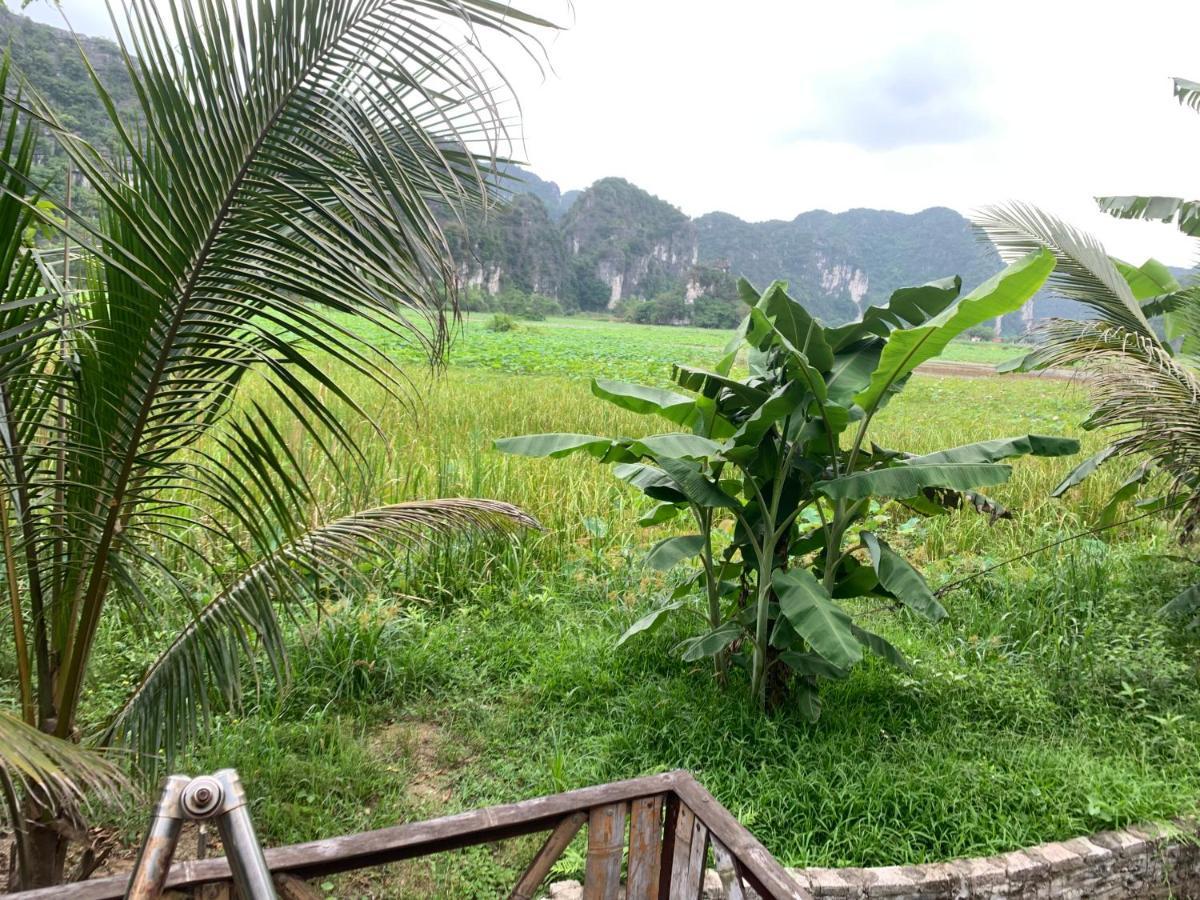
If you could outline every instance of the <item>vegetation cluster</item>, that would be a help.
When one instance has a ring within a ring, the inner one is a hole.
[[[969,282],[899,243],[888,272],[922,271],[909,287],[825,306],[775,280],[763,290],[696,261],[697,222],[619,179],[605,179],[570,202],[501,190],[512,169],[499,162],[506,104],[486,79],[481,34],[531,45],[548,24],[490,0],[343,3],[339,0],[130,0],[126,53],[97,44],[95,62],[37,85],[61,46],[0,10],[18,39],[0,67],[0,782],[14,890],[90,876],[111,852],[95,822],[130,844],[146,819],[141,786],[166,766],[240,769],[267,842],[305,840],[676,767],[690,768],[786,865],[901,864],[992,852],[1195,809],[1200,783],[1200,589],[1190,551],[1200,523],[1200,291],[1152,259],[1138,266],[1108,256],[1096,240],[1028,206],[993,209],[980,221],[1008,263]],[[519,843],[330,882],[327,891],[487,898],[509,887],[531,848]],[[1047,287],[1090,318],[1054,318],[1005,370],[1075,366],[1085,381],[936,378],[920,368],[936,358],[995,362],[1011,348],[976,339]],[[1178,197],[1105,197],[1100,206],[1117,217],[1161,219],[1200,235],[1200,205]],[[1200,111],[1200,84],[1177,79],[1176,97]],[[577,874],[584,857],[577,841],[555,874]],[[82,187],[68,205],[60,174],[71,168]],[[851,238],[869,242],[869,221],[850,214]],[[634,285],[613,311],[612,283]]]

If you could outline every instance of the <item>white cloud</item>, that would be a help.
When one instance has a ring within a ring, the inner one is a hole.
[[[513,80],[522,102],[525,142],[519,152],[540,175],[573,189],[606,175],[620,175],[696,214],[719,208],[749,219],[790,218],[807,209],[877,207],[911,211],[942,204],[962,211],[1015,198],[1035,202],[1101,235],[1112,252],[1137,260],[1152,254],[1177,265],[1193,262],[1194,246],[1163,225],[1114,221],[1096,212],[1090,198],[1097,193],[1188,193],[1200,143],[1200,118],[1171,99],[1169,75],[1200,78],[1193,37],[1200,32],[1200,5],[1167,0],[1143,0],[1136,6],[1080,0],[1010,0],[1000,5],[949,0],[860,0],[854,3],[817,3],[805,0],[560,0],[518,0],[519,4],[567,26],[545,42],[554,71],[544,76],[512,48],[496,47],[497,59]],[[77,29],[107,31],[103,0],[62,0]],[[46,0],[39,0],[27,11],[48,21]]]
[[[869,151],[885,151],[903,147],[960,142],[984,136],[991,130],[991,120],[977,102],[979,73],[972,59],[953,38],[935,35],[916,43],[899,46],[867,66],[815,80],[816,108],[796,111],[799,124],[780,138],[786,143],[810,140],[848,143]]]
[[[109,36],[113,34],[112,22],[104,0],[34,0],[21,12],[38,21],[64,28],[64,22],[69,22],[70,26],[81,34]],[[10,3],[10,8],[18,7],[16,3]]]

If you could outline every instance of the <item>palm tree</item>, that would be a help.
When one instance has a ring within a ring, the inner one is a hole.
[[[1072,364],[1084,371],[1093,409],[1084,427],[1112,432],[1113,443],[1070,472],[1054,493],[1062,495],[1111,459],[1133,459],[1133,466],[1102,514],[1111,523],[1118,505],[1133,498],[1145,484],[1161,485],[1161,495],[1144,502],[1147,507],[1172,511],[1180,542],[1189,542],[1200,523],[1200,284],[1181,285],[1164,265],[1152,259],[1137,267],[1107,255],[1099,241],[1035,207],[1016,204],[986,210],[976,222],[1007,257],[1044,245],[1055,252],[1058,264],[1047,285],[1059,294],[1087,305],[1093,314],[1088,320],[1050,319],[1040,327],[1041,345],[1018,365],[1025,370]],[[1200,201],[1166,197],[1126,196],[1096,198],[1101,209],[1119,218],[1170,221],[1188,236],[1200,237]],[[1200,625],[1200,584],[1193,585],[1163,607],[1163,612]],[[1200,84],[1176,78],[1173,91],[1182,104],[1200,112]],[[1161,315],[1161,330],[1151,323]]]
[[[143,759],[170,753],[203,726],[215,694],[235,699],[243,654],[258,647],[277,668],[286,665],[279,611],[286,604],[311,605],[351,578],[360,563],[430,535],[535,524],[512,505],[478,500],[440,500],[384,506],[320,521],[317,496],[281,426],[299,429],[350,488],[365,460],[356,422],[370,419],[356,401],[355,383],[373,383],[402,399],[406,381],[390,360],[345,323],[365,323],[421,345],[433,362],[441,357],[455,312],[453,270],[439,221],[487,200],[504,118],[478,37],[490,31],[530,47],[529,29],[546,24],[490,0],[126,0],[118,38],[138,103],[136,121],[124,121],[93,72],[93,87],[119,136],[120,158],[107,159],[68,129],[36,91],[4,92],[0,214],[0,536],[16,661],[18,715],[0,715],[0,785],[15,834],[20,888],[60,882],[80,798],[115,784],[114,768],[83,749],[123,744]],[[154,662],[114,716],[80,713],[97,634],[116,602],[146,612],[186,603],[191,622]],[[102,204],[98,224],[66,212],[60,226],[77,247],[77,285],[26,244],[30,226],[56,222],[29,179],[33,138],[24,125],[30,118],[51,135]],[[180,554],[210,573],[211,593],[202,597],[177,573]],[[267,394],[291,421],[282,423],[253,398]],[[143,587],[149,574],[172,588],[168,597]]]

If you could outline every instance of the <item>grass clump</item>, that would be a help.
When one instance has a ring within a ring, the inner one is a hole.
[[[517,331],[520,327],[516,317],[505,313],[494,313],[488,321],[485,327],[489,332],[498,333]]]

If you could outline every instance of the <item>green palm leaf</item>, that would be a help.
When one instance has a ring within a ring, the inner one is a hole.
[[[137,517],[138,506],[169,490],[213,495],[239,520],[252,559],[303,530],[304,485],[277,440],[245,418],[225,416],[237,386],[251,367],[280,396],[310,435],[326,432],[335,446],[358,450],[343,415],[330,413],[329,396],[363,417],[341,373],[364,376],[397,395],[405,384],[388,360],[330,314],[350,314],[421,343],[436,360],[448,335],[444,285],[455,283],[438,212],[485,202],[490,161],[503,131],[483,61],[461,51],[455,31],[517,33],[538,21],[486,0],[356,0],[251,0],[244,9],[216,0],[133,0],[121,43],[139,104],[139,129],[123,123],[97,81],[97,88],[122,136],[125,162],[110,163],[69,132],[41,99],[30,104],[104,203],[99,233],[76,220],[72,228],[97,259],[80,314],[89,323],[87,339],[77,345],[78,388],[70,400],[72,445],[66,503],[73,513],[67,595],[75,597],[56,626],[65,651],[59,697],[61,734],[74,717],[93,640],[112,581],[113,560],[135,540],[155,536],[155,523]],[[215,427],[227,461],[222,469],[202,458],[180,466],[179,457]],[[321,366],[312,360],[323,353],[346,368]]]
[[[1124,219],[1141,219],[1173,224],[1184,234],[1194,237],[1200,236],[1200,201],[1191,201],[1175,197],[1159,196],[1100,196],[1095,198],[1101,210],[1117,218]]]
[[[1061,294],[1088,304],[1098,316],[1090,321],[1051,319],[1038,328],[1041,345],[1033,355],[1033,366],[1075,366],[1087,375],[1085,382],[1094,406],[1086,426],[1113,431],[1115,443],[1074,469],[1053,492],[1059,495],[1094,472],[1102,462],[1115,456],[1136,456],[1168,477],[1168,498],[1179,505],[1182,534],[1191,534],[1200,519],[1200,384],[1194,365],[1197,344],[1192,336],[1200,322],[1200,294],[1192,288],[1181,289],[1167,271],[1152,261],[1138,269],[1110,258],[1097,240],[1039,211],[1022,207],[989,211],[980,224],[1005,252],[1020,252],[1026,247],[1044,244],[1054,250],[1059,263],[1050,281]],[[1178,201],[1159,202],[1163,198],[1118,198],[1104,208],[1125,217],[1177,219],[1191,215]],[[1146,308],[1164,307],[1170,335],[1183,336],[1177,353],[1150,328],[1139,300],[1147,298]]]
[[[1061,296],[1087,305],[1105,321],[1135,334],[1154,335],[1152,330],[1131,288],[1098,240],[1034,206],[1018,203],[987,208],[975,217],[975,223],[1007,259],[1017,258],[1046,247],[1055,254],[1055,266],[1045,283],[1048,288]]]
[[[28,876],[34,866],[33,849],[27,840],[23,822],[29,811],[27,803],[32,802],[36,808],[58,810],[62,814],[73,816],[82,807],[103,801],[119,801],[128,785],[115,764],[94,752],[86,750],[71,742],[54,737],[10,714],[0,710],[0,811],[12,830],[15,854],[20,876],[17,882],[21,889],[34,887]]]
[[[1125,219],[1142,219],[1174,224],[1182,233],[1195,237],[1200,236],[1200,201],[1164,196],[1103,196],[1095,198],[1101,210],[1115,217]],[[1173,79],[1173,93],[1181,104],[1200,112],[1200,83],[1177,77]]]
[[[46,802],[58,801],[66,806],[87,800],[116,799],[125,784],[119,770],[110,760],[70,742],[55,738],[7,713],[0,710],[0,779],[11,785],[19,785]]]
[[[275,608],[315,599],[307,575],[344,583],[346,560],[363,559],[369,547],[413,543],[421,533],[529,522],[517,509],[475,501],[442,501],[367,511],[311,531],[324,497],[374,496],[361,478],[368,455],[363,439],[384,439],[357,400],[363,382],[380,386],[392,401],[405,402],[408,381],[383,350],[361,337],[364,323],[424,349],[431,362],[439,362],[456,314],[455,271],[441,223],[490,202],[495,164],[509,136],[483,40],[488,33],[527,44],[539,20],[490,0],[131,0],[118,6],[119,41],[138,106],[126,122],[89,66],[97,99],[119,134],[118,154],[108,158],[73,134],[42,96],[0,87],[6,129],[0,147],[0,524],[25,724],[74,737],[96,633],[114,598],[151,619],[164,598],[139,583],[153,569],[186,599],[196,580],[228,585],[170,651],[118,720],[122,739],[157,750],[186,734],[210,687],[236,693],[236,656],[258,638],[277,666],[284,659]],[[100,220],[44,208],[32,179],[30,117],[39,120],[98,198]],[[52,227],[60,214],[75,249],[74,279],[29,251],[21,236],[37,219]],[[40,768],[10,787],[33,796]],[[318,488],[306,472],[315,458],[324,465]],[[180,555],[196,570],[177,573]],[[63,798],[42,790],[52,808]]]

